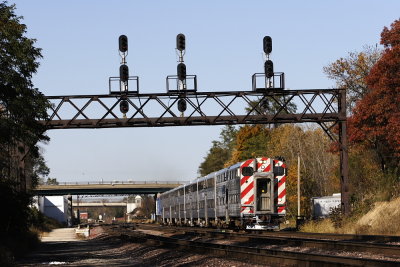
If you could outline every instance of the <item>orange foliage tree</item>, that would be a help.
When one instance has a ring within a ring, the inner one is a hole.
[[[381,35],[381,43],[385,48],[381,58],[374,66],[366,79],[369,90],[365,97],[358,102],[354,110],[354,114],[349,120],[349,140],[355,143],[360,143],[373,148],[376,152],[379,159],[382,171],[387,172],[390,170],[398,174],[400,173],[400,74],[400,21],[396,20],[389,29],[385,27]]]

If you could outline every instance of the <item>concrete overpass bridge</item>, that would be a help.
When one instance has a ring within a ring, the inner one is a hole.
[[[72,203],[74,208],[78,208],[85,207],[83,208],[100,207],[125,207],[129,204],[126,202],[79,202],[73,201],[73,203]]]
[[[102,181],[100,182],[61,182],[56,185],[40,185],[33,191],[35,195],[42,196],[71,195],[107,195],[130,194],[155,194],[164,192],[186,183],[183,181],[107,181]]]

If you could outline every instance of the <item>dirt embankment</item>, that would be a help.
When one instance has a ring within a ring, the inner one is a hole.
[[[400,198],[398,198],[388,202],[377,202],[371,210],[359,219],[355,221],[351,218],[344,220],[340,227],[335,227],[331,219],[327,219],[320,221],[311,221],[302,226],[301,230],[305,232],[328,233],[353,234],[368,235],[400,235],[400,223],[397,221],[400,217]]]
[[[392,235],[400,235],[400,225],[399,221],[400,215],[400,197],[389,202],[380,202],[376,203],[373,209],[358,220],[355,226],[355,232],[360,233],[369,234]]]

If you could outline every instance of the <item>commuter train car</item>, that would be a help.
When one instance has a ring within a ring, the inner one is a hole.
[[[236,227],[248,229],[278,229],[286,214],[286,178],[287,170],[283,158],[275,159],[263,157],[247,160],[195,180],[190,183],[171,190],[159,195],[159,213],[163,223],[177,225],[232,227]]]

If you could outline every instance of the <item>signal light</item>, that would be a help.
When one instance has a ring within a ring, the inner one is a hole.
[[[181,33],[177,35],[176,40],[176,48],[180,51],[186,50],[185,49],[185,35]]]
[[[187,104],[185,100],[184,99],[180,99],[177,104],[178,105],[178,109],[181,113],[182,112],[186,111],[187,107]]]
[[[120,68],[120,80],[124,82],[128,81],[129,77],[129,69],[127,65],[121,65]]]
[[[126,114],[129,110],[129,104],[127,100],[122,100],[120,103],[120,109],[121,113],[122,113]]]
[[[124,53],[125,52],[128,50],[128,39],[126,35],[123,35],[119,36],[119,50]]]
[[[263,39],[263,49],[266,54],[270,54],[272,51],[272,38],[269,36],[265,36]]]
[[[267,60],[266,62],[265,60],[264,68],[265,74],[267,78],[270,78],[274,76],[273,63],[271,60]]]
[[[179,63],[177,66],[177,74],[178,78],[180,81],[184,81],[186,78],[186,65],[183,63]]]

